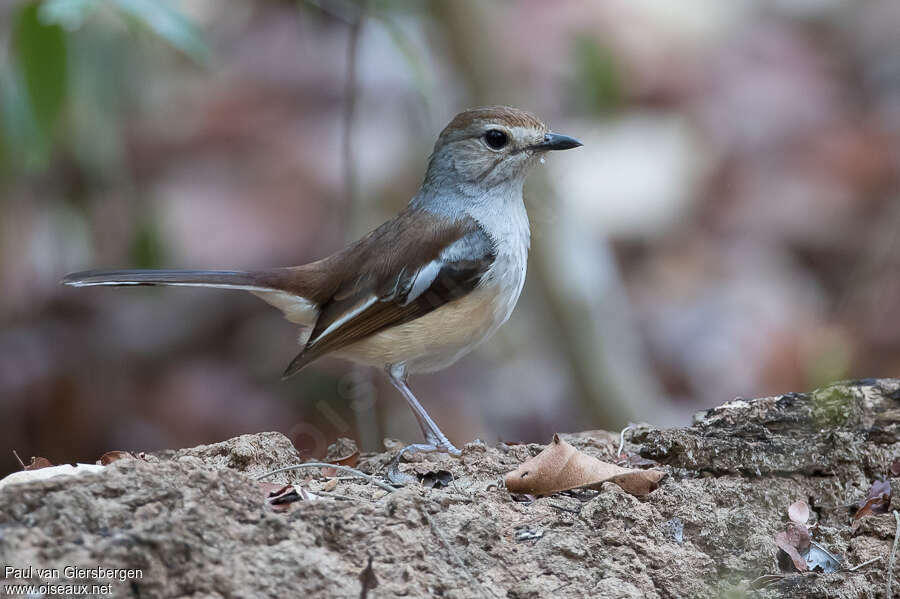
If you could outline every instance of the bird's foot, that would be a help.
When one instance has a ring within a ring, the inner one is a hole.
[[[412,444],[403,448],[400,453],[401,456],[407,452],[413,453],[418,452],[426,453],[441,452],[445,452],[451,455],[456,456],[461,455],[461,450],[455,447],[436,425],[433,430],[425,429],[424,433],[426,438],[426,443],[422,444]]]
[[[396,486],[402,486],[418,481],[417,477],[400,471],[399,466],[404,455],[415,453],[425,453],[444,452],[456,457],[460,456],[462,452],[457,448],[445,437],[441,440],[432,439],[430,434],[427,443],[413,444],[408,445],[400,450],[396,457],[390,463],[386,476],[390,483]]]

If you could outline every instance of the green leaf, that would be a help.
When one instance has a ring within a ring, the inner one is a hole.
[[[30,112],[33,118],[40,137],[38,145],[46,151],[49,147],[52,134],[65,100],[67,87],[67,57],[65,32],[57,25],[43,23],[39,17],[39,4],[35,2],[27,2],[20,7],[14,18],[12,43],[14,63],[23,82]]]
[[[164,0],[114,0],[115,5],[124,13],[128,15],[181,51],[197,63],[203,66],[208,65],[211,54],[199,30],[181,14],[175,10]]]

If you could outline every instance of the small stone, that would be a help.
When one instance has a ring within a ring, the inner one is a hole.
[[[678,517],[674,517],[659,526],[665,537],[675,541],[679,545],[683,545],[683,523]]]

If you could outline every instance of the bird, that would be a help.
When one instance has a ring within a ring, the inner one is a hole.
[[[399,214],[334,254],[304,265],[256,270],[94,270],[68,274],[61,283],[72,287],[157,285],[235,289],[249,292],[282,311],[287,321],[300,326],[300,351],[283,372],[284,379],[294,375],[321,357],[330,355],[381,369],[412,409],[426,442],[409,444],[399,453],[440,451],[460,454],[414,395],[408,383],[408,375],[445,369],[489,337],[510,317],[524,286],[531,230],[522,194],[526,176],[548,151],[572,149],[584,145],[577,139],[554,132],[532,113],[508,106],[496,105],[468,109],[456,115],[437,137],[420,189]]]

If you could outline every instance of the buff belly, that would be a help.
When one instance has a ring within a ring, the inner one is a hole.
[[[497,284],[489,284],[475,289],[465,296],[447,304],[413,321],[384,330],[338,351],[334,355],[356,362],[381,367],[398,364],[405,364],[409,372],[429,372],[447,367],[494,333],[509,316],[517,298],[501,296],[511,295],[512,289],[504,295]]]

